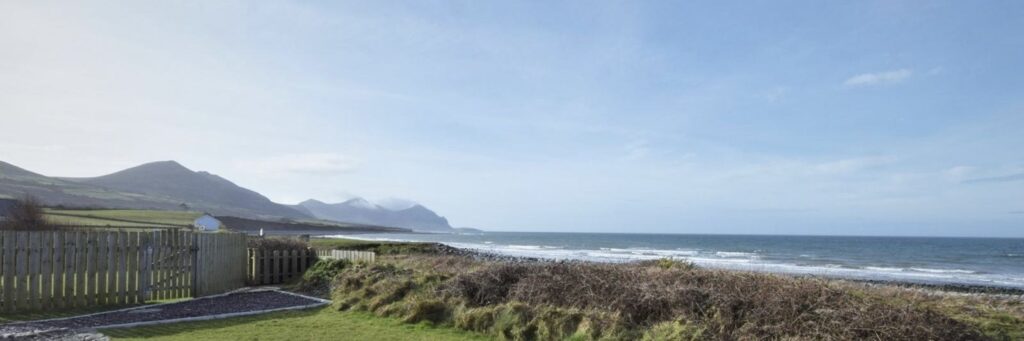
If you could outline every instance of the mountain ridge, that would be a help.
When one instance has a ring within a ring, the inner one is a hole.
[[[232,215],[264,219],[273,218],[304,219],[313,217],[286,205],[275,203],[256,192],[239,186],[219,176],[205,171],[195,172],[175,161],[159,161],[144,164],[101,176],[69,178],[51,177],[32,172],[5,162],[0,162],[0,197],[13,198],[33,196],[46,205],[82,208],[106,208],[176,210],[186,207],[221,215]]]
[[[446,218],[418,203],[402,209],[389,208],[359,197],[332,204],[311,198],[296,205],[278,204],[257,192],[240,186],[221,176],[205,171],[194,171],[173,160],[146,163],[111,173],[94,177],[52,177],[33,172],[0,160],[0,199],[10,199],[32,196],[48,206],[82,208],[142,209],[173,210],[187,209],[205,211],[214,215],[262,219],[319,219],[340,222],[403,228],[429,232],[454,232]]]
[[[318,218],[339,221],[405,228],[422,231],[435,232],[451,232],[452,228],[446,218],[437,214],[433,211],[420,204],[416,204],[408,208],[397,210],[391,209],[372,203],[365,199],[357,197],[341,202],[332,204],[317,200],[311,199],[301,202],[293,207],[301,207]]]

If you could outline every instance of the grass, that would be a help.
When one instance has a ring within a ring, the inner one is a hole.
[[[45,212],[48,219],[55,222],[73,225],[98,226],[115,226],[119,225],[150,226],[159,227],[164,225],[187,226],[192,225],[195,219],[202,215],[202,212],[188,211],[135,210],[67,210],[47,209]]]
[[[377,317],[367,313],[357,312],[348,312],[338,313],[329,308],[313,310],[281,312],[254,316],[217,320],[149,326],[126,329],[109,329],[100,331],[115,340],[181,340],[185,341],[206,340],[380,340],[435,340],[439,341],[456,340],[490,340],[479,334],[457,330],[453,328],[433,327],[426,323],[416,324],[406,324],[397,319]]]

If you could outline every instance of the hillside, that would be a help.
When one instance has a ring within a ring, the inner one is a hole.
[[[303,202],[296,206],[302,208],[316,217],[322,219],[355,223],[406,228],[420,231],[435,232],[453,232],[446,218],[438,215],[430,209],[418,204],[408,208],[397,210],[390,209],[371,203],[363,198],[355,198],[344,202],[331,204],[311,199]]]
[[[45,204],[51,206],[86,207],[107,207],[145,209],[176,209],[181,202],[172,198],[134,193],[99,187],[95,186],[37,174],[7,163],[0,161],[0,198],[19,198],[27,196],[33,196]]]
[[[107,175],[93,178],[60,178],[41,175],[0,161],[0,198],[17,198],[32,195],[46,205],[55,207],[136,209],[204,211],[219,215],[228,215],[266,219],[283,218],[305,219],[313,216],[287,206],[275,203],[256,192],[246,189],[218,176],[205,172],[194,172],[172,160],[146,164]]]

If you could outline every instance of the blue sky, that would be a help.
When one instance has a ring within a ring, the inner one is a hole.
[[[775,1],[711,2],[512,1],[220,2],[104,2],[73,4],[34,2],[0,2],[0,159],[52,176],[93,176],[150,161],[174,159],[193,169],[213,172],[284,203],[314,198],[332,202],[357,195],[380,201],[416,200],[447,216],[454,224],[503,230],[710,233],[1024,236],[1024,34],[1024,4],[1018,2],[861,1],[857,2]]]

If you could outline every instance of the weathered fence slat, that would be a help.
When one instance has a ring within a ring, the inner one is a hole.
[[[53,284],[53,308],[58,309],[65,309],[66,305],[64,293],[65,289],[65,245],[65,233],[62,231],[54,231],[52,242],[53,247],[52,258]]]
[[[3,240],[3,257],[2,272],[4,287],[3,295],[4,305],[4,311],[8,312],[12,312],[16,311],[15,298],[15,283],[17,280],[15,276],[16,272],[15,265],[15,261],[16,235],[14,231],[1,231]]]

